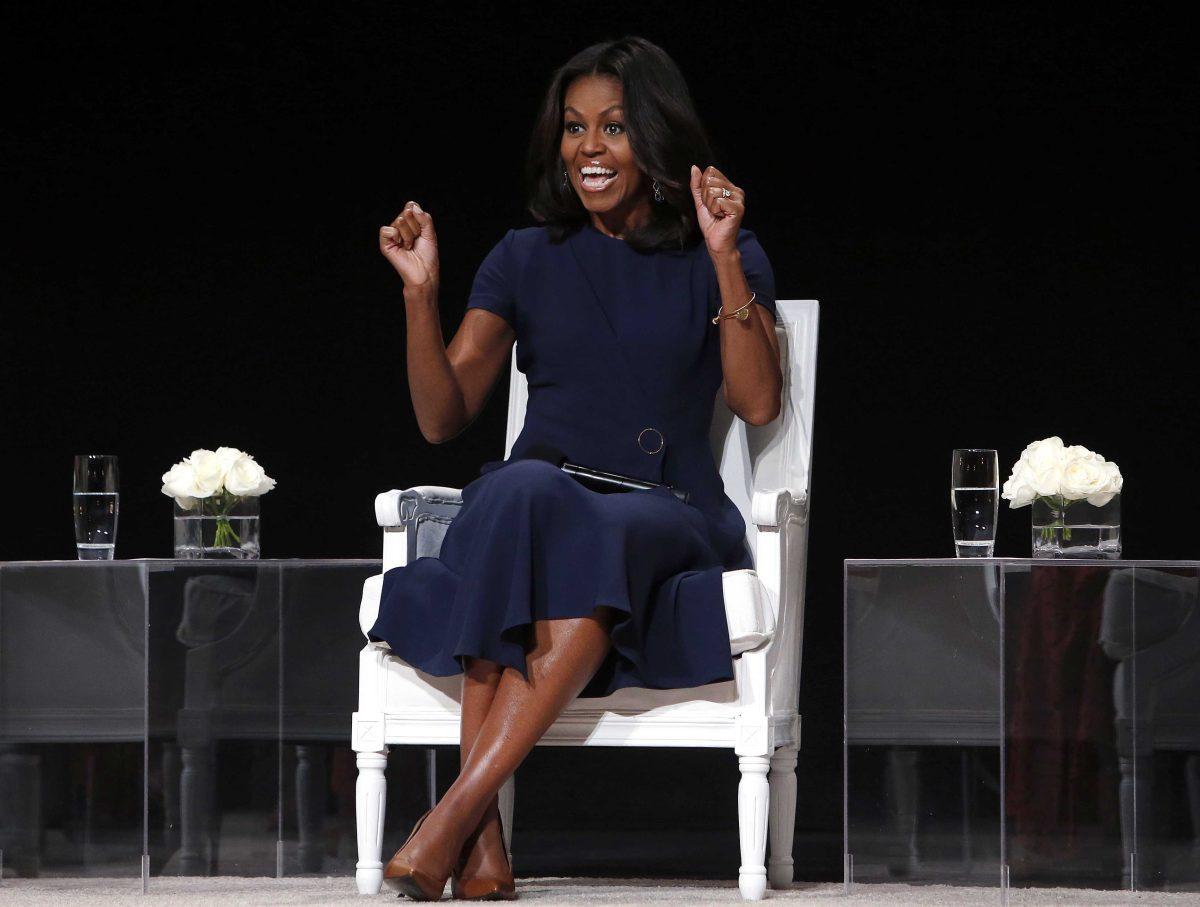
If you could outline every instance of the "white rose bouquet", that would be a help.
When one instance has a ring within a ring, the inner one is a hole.
[[[1073,503],[1084,500],[1096,507],[1104,507],[1122,489],[1123,479],[1117,464],[1106,461],[1104,457],[1080,445],[1065,446],[1060,436],[1054,436],[1031,443],[1025,448],[1003,487],[1002,495],[1014,509],[1042,500],[1061,514]],[[1063,537],[1070,539],[1070,531],[1067,527]]]
[[[214,547],[242,544],[229,521],[229,513],[244,497],[258,497],[272,490],[276,483],[255,460],[253,456],[235,448],[220,447],[215,451],[198,448],[162,476],[162,493],[175,499],[181,509],[193,510],[201,500],[212,499],[207,502],[217,517],[216,534],[213,543]]]

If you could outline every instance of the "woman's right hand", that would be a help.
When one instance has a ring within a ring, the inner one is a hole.
[[[401,213],[391,224],[380,228],[379,235],[380,250],[401,276],[407,289],[425,286],[437,287],[439,272],[439,261],[436,236],[430,215],[422,210],[415,201],[408,201]]]

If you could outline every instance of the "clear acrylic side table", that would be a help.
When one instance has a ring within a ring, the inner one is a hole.
[[[255,561],[121,560],[115,561],[0,562],[0,856],[4,876],[128,877],[132,889],[151,887],[159,876],[352,874],[355,854],[353,812],[354,758],[349,746],[350,716],[356,705],[357,655],[363,642],[356,618],[364,579],[382,569],[380,560],[261,560]]]
[[[847,886],[885,882],[995,886],[1006,901],[1008,886],[1181,891],[1200,891],[1200,562],[995,559],[857,560],[845,561],[845,874]]]

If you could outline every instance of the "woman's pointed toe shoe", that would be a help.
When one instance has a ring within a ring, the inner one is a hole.
[[[504,879],[477,877],[456,880],[452,889],[454,898],[462,900],[513,900],[518,898],[514,879],[510,876]]]
[[[518,897],[510,863],[507,872],[504,876],[463,876],[467,858],[476,840],[476,836],[472,835],[465,844],[456,866],[451,876],[452,884],[452,897],[461,900],[514,900]],[[501,825],[501,839],[503,843],[503,825]],[[506,862],[509,857],[505,852]]]
[[[431,810],[426,811],[416,822],[405,843],[385,866],[383,882],[391,889],[418,901],[436,901],[442,897],[448,876],[442,876],[440,879],[409,863],[399,855],[414,836]]]

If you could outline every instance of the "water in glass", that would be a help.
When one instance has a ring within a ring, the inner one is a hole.
[[[73,499],[76,543],[79,559],[112,559],[114,555],[119,503],[117,493],[88,492],[73,494]]]
[[[994,550],[999,495],[997,451],[993,450],[975,449],[955,449],[952,457],[951,504],[953,534],[957,557],[992,557]]]
[[[73,510],[77,555],[80,560],[109,560],[114,559],[119,510],[117,457],[109,455],[80,455],[75,458],[73,485]]]

